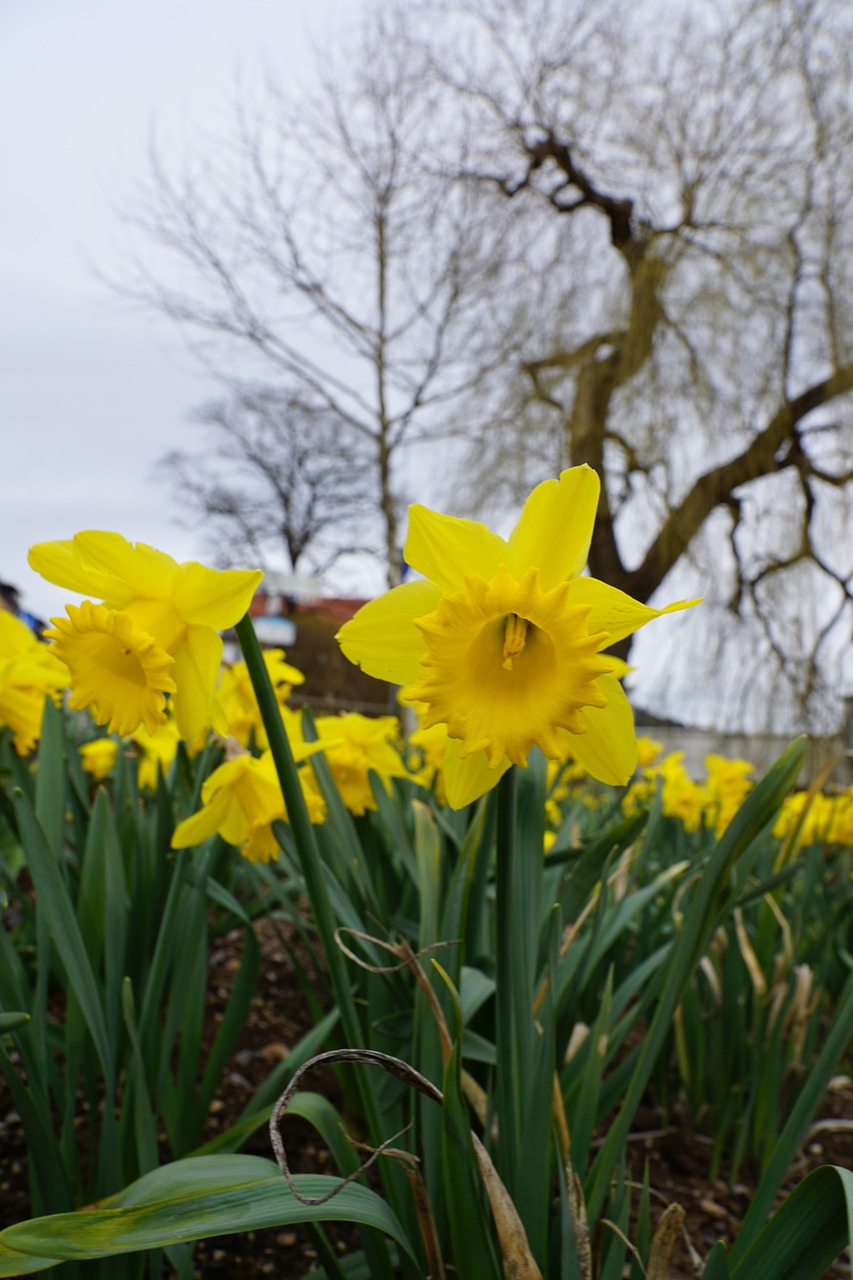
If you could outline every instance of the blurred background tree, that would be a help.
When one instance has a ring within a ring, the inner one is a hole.
[[[432,24],[423,36],[462,123],[465,148],[457,167],[524,209],[536,228],[527,274],[504,284],[503,293],[527,289],[526,323],[518,327],[504,399],[516,409],[475,440],[467,465],[479,498],[524,493],[531,480],[568,463],[588,462],[607,478],[590,560],[592,572],[647,601],[667,577],[667,595],[701,590],[707,605],[683,623],[684,643],[693,656],[680,685],[672,662],[661,666],[661,708],[672,709],[706,679],[708,705],[716,718],[766,728],[800,721],[820,730],[839,727],[842,680],[853,686],[850,666],[853,439],[853,131],[851,63],[853,10],[819,0],[747,0],[722,6],[475,0],[455,5],[453,35],[437,42]],[[719,700],[722,670],[729,703]]]
[[[286,568],[293,573],[323,575],[343,554],[376,554],[376,544],[371,542],[372,474],[364,438],[324,405],[308,402],[302,392],[291,393],[262,387],[254,392],[244,387],[229,398],[205,404],[195,416],[203,431],[203,445],[196,451],[172,451],[161,460],[160,471],[181,497],[181,521],[202,526],[217,560],[224,565],[252,563],[273,564],[284,554]]]
[[[366,442],[389,582],[396,581],[404,478],[416,468],[442,502],[472,512],[509,508],[536,480],[583,461],[603,474],[604,494],[591,555],[591,571],[643,600],[702,591],[707,605],[680,624],[691,663],[660,662],[652,703],[671,714],[689,692],[697,715],[721,727],[837,729],[844,683],[853,687],[850,638],[853,618],[853,279],[853,11],[830,0],[735,0],[728,5],[575,0],[428,0],[364,13],[359,46],[348,37],[343,60],[327,61],[323,93],[310,104],[268,84],[253,112],[241,108],[236,142],[173,178],[154,154],[146,196],[132,219],[146,246],[168,251],[124,273],[124,289],[178,321],[219,375],[239,387],[247,352],[259,358],[269,385],[296,385]]]
[[[463,432],[450,407],[484,380],[492,354],[481,347],[479,320],[497,268],[511,252],[504,239],[515,214],[480,215],[484,192],[427,166],[445,126],[437,110],[441,87],[428,76],[427,55],[406,42],[398,19],[391,11],[366,21],[357,41],[348,40],[321,62],[321,87],[314,97],[289,92],[274,78],[244,94],[235,111],[235,135],[187,164],[170,165],[152,143],[147,177],[124,216],[134,247],[115,277],[119,292],[175,321],[184,331],[196,357],[241,403],[263,383],[275,398],[283,387],[307,400],[326,427],[337,422],[343,448],[358,446],[360,477],[369,487],[365,510],[373,519],[373,540],[392,586],[400,577],[402,540],[399,516],[406,500],[399,456]],[[349,547],[352,509],[341,508],[341,545]],[[276,527],[277,498],[270,512],[270,528]],[[314,438],[311,422],[304,419],[306,440]]]

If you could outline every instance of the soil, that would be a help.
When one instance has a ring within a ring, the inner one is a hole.
[[[684,1227],[672,1261],[670,1280],[696,1280],[702,1261],[718,1238],[731,1243],[750,1202],[754,1184],[747,1172],[737,1184],[708,1180],[709,1139],[681,1124],[664,1125],[656,1108],[647,1105],[639,1114],[629,1146],[633,1176],[639,1181],[648,1159],[653,1197],[653,1221],[668,1203],[679,1203],[686,1213]],[[293,939],[283,939],[278,927],[267,919],[257,926],[263,957],[259,989],[231,1068],[210,1111],[208,1138],[232,1124],[252,1094],[312,1023],[288,951]],[[197,1280],[267,1280],[303,1280],[317,1263],[317,1254],[309,1230],[276,1228],[201,1241],[195,1255]],[[819,1164],[836,1164],[853,1168],[853,1080],[842,1075],[833,1082],[789,1177],[788,1189]],[[18,1117],[5,1084],[0,1081],[0,1228],[29,1216],[26,1169],[26,1148]],[[220,1017],[239,960],[240,934],[225,937],[211,955],[209,1030]],[[329,1172],[329,1154],[318,1147],[315,1131],[298,1120],[288,1119],[286,1139],[293,1172]],[[326,1228],[335,1249],[344,1254],[357,1238],[351,1227]],[[333,1075],[312,1074],[309,1085],[340,1103]],[[242,1149],[256,1155],[272,1156],[265,1127]],[[833,1280],[851,1277],[850,1261],[842,1259],[824,1274]]]

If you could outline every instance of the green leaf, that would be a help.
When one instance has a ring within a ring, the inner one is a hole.
[[[788,1195],[776,1213],[757,1236],[749,1249],[730,1272],[730,1280],[820,1280],[826,1269],[850,1243],[853,1230],[853,1171],[835,1166],[823,1166],[813,1171]]]
[[[44,834],[49,848],[55,858],[60,859],[62,854],[65,819],[66,778],[65,765],[65,743],[62,713],[50,698],[46,698],[39,744],[35,800],[35,814]]]
[[[30,1021],[30,1015],[22,1011],[8,1011],[0,1013],[0,1034],[13,1031],[24,1025]]]
[[[430,809],[418,799],[412,801],[414,820],[414,837],[420,912],[419,948],[423,950],[435,943],[439,936],[439,918],[441,895],[441,842],[437,826]]]
[[[388,1205],[370,1189],[352,1183],[323,1205],[304,1205],[288,1188],[273,1162],[254,1156],[208,1156],[179,1161],[146,1174],[129,1187],[90,1210],[49,1216],[14,1225],[0,1232],[0,1278],[41,1270],[69,1259],[85,1260],[150,1249],[219,1235],[308,1222],[345,1221],[368,1225],[392,1237],[412,1257],[410,1243]],[[316,1198],[325,1195],[340,1183],[336,1177],[305,1175],[293,1180],[302,1195]]]
[[[743,1222],[732,1251],[732,1260],[737,1263],[743,1253],[757,1235],[763,1221],[770,1210],[810,1121],[822,1099],[839,1060],[849,1045],[853,1031],[853,975],[851,975],[835,1010],[830,1030],[819,1057],[802,1087],[777,1142]]]
[[[74,1200],[56,1136],[50,1122],[49,1109],[41,1100],[40,1082],[32,1080],[25,1086],[4,1048],[0,1043],[0,1074],[4,1078],[26,1133],[33,1187],[41,1202],[53,1208],[73,1206]]]
[[[442,1138],[442,1157],[445,1205],[447,1210],[455,1264],[459,1275],[484,1280],[500,1280],[501,1273],[484,1205],[484,1195],[477,1162],[473,1147],[467,1108],[461,1092],[459,1034],[461,1026],[461,1010],[456,993],[452,991],[456,1010],[457,1036],[445,1071]]]
[[[734,906],[729,883],[729,874],[740,856],[745,853],[778,810],[800,771],[806,750],[806,739],[801,737],[789,746],[744,802],[717,845],[687,905],[679,934],[662,978],[657,1006],[618,1114],[611,1126],[591,1172],[586,1189],[590,1222],[595,1223],[601,1213],[621,1150],[661,1049],[670,1031],[675,1010],[702,954],[727,907]]]
[[[569,1117],[569,1124],[572,1142],[571,1151],[572,1163],[580,1173],[586,1169],[593,1132],[597,1118],[602,1077],[608,1056],[608,1044],[612,997],[612,969],[607,976],[598,1014],[589,1032],[584,1049],[586,1056],[577,1101]]]
[[[138,1166],[145,1172],[158,1167],[157,1124],[150,1102],[143,1055],[139,1040],[131,979],[125,978],[122,985],[122,1010],[131,1048],[131,1057],[122,1109],[122,1125],[132,1116]]]
[[[729,1280],[729,1269],[727,1253],[723,1243],[719,1240],[712,1249],[702,1275],[702,1280]]]
[[[244,940],[239,970],[213,1043],[209,1051],[202,1078],[193,1107],[194,1111],[193,1129],[201,1133],[210,1105],[246,1024],[253,996],[256,992],[260,965],[260,950],[255,933],[250,924],[243,930]],[[198,1063],[195,1070],[196,1080],[199,1073]],[[187,1055],[189,1061],[196,1055]]]
[[[111,1094],[114,1078],[114,1061],[113,1048],[109,1041],[104,1013],[97,984],[77,919],[57,860],[50,848],[28,799],[20,790],[16,790],[13,800],[22,841],[38,898],[39,909],[47,921],[51,937],[90,1031],[107,1083],[107,1092]]]

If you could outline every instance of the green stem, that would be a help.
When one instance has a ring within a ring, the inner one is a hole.
[[[339,1009],[345,1038],[349,1047],[363,1048],[367,1043],[357,1011],[343,955],[335,941],[336,922],[323,863],[308,812],[292,751],[262,652],[248,612],[237,624],[235,629],[255,693],[278,775],[306,889],[328,968],[331,985]],[[379,1280],[390,1280],[392,1270],[385,1242],[379,1234],[367,1229],[362,1237],[372,1273]],[[381,1140],[380,1114],[376,1095],[368,1078],[360,1075],[358,1085],[369,1133],[376,1144]],[[394,1186],[394,1170],[383,1169],[384,1181],[393,1207],[399,1212],[399,1197]]]
[[[354,1048],[366,1047],[366,1043],[356,1009],[343,955],[335,941],[336,923],[324,867],[306,805],[297,769],[278,704],[260,646],[248,613],[235,628],[254,690],[278,775],[307,893],[328,967],[331,985],[338,1004],[347,1045]]]
[[[500,1153],[499,1168],[508,1182],[511,1195],[519,1152],[519,1123],[522,1112],[520,1098],[516,1096],[519,1083],[516,1061],[517,1033],[514,999],[513,934],[513,892],[515,873],[516,841],[516,769],[512,766],[499,781],[497,791],[496,877],[496,1030],[498,1114],[500,1118]]]

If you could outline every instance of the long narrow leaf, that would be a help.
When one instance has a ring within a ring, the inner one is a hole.
[[[392,1237],[412,1257],[411,1246],[394,1214],[383,1200],[367,1188],[352,1183],[323,1205],[305,1205],[288,1190],[277,1167],[270,1161],[251,1156],[211,1156],[183,1160],[149,1173],[119,1194],[84,1212],[54,1215],[15,1225],[0,1232],[0,1278],[44,1269],[66,1259],[84,1260],[140,1251],[218,1235],[308,1222],[345,1221],[367,1225]],[[308,1175],[294,1178],[298,1191],[309,1198],[321,1198],[338,1185],[338,1178]]]
[[[610,1129],[590,1175],[587,1196],[590,1220],[596,1222],[601,1212],[620,1152],[662,1046],[668,1034],[675,1010],[725,906],[728,873],[736,860],[775,814],[800,772],[807,742],[801,737],[787,749],[742,805],[719,842],[695,891],[662,980],[659,1001],[620,1110]]]
[[[732,1263],[737,1263],[758,1234],[782,1184],[807,1127],[825,1092],[839,1060],[853,1037],[853,975],[851,975],[837,1007],[827,1038],[819,1057],[802,1087],[775,1147],[746,1215],[732,1253]]]
[[[39,910],[44,912],[57,953],[77,998],[91,1034],[107,1084],[108,1093],[112,1092],[115,1071],[113,1050],[108,1037],[105,1016],[97,984],[65,882],[39,823],[27,798],[21,791],[15,791],[13,798],[19,828],[38,897]]]
[[[779,1209],[756,1237],[748,1250],[730,1270],[731,1280],[820,1280],[826,1269],[853,1240],[853,1171],[835,1166],[823,1166],[810,1173],[783,1202]]]

